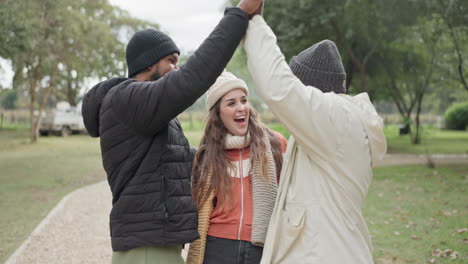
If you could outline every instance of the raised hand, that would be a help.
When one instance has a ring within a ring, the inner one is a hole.
[[[238,7],[248,14],[251,17],[257,14],[260,14],[263,0],[241,0],[237,6]]]

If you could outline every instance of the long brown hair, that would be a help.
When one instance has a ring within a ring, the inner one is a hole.
[[[220,99],[210,110],[207,117],[204,134],[201,140],[199,148],[195,156],[192,171],[192,191],[194,199],[199,209],[209,196],[207,195],[214,190],[221,198],[218,202],[221,209],[223,209],[227,200],[232,202],[231,183],[230,176],[227,170],[234,169],[234,165],[230,161],[224,149],[224,144],[226,136],[228,132],[221,119],[220,114]],[[268,133],[272,152],[276,168],[276,177],[278,180],[283,160],[280,143],[275,136],[273,132],[257,119],[257,113],[250,104],[250,112],[248,132],[250,135],[250,150],[251,168],[259,161],[262,174],[262,178],[268,182],[268,178],[266,162],[266,146],[263,140],[264,133]],[[209,173],[211,174],[211,179],[209,183],[206,181]],[[204,187],[209,184],[208,191],[204,193]]]

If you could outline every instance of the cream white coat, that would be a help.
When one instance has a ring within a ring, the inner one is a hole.
[[[383,132],[383,123],[365,92],[355,96],[331,93],[324,93],[314,87],[304,85],[291,71],[276,42],[276,37],[261,16],[255,16],[250,22],[244,45],[247,54],[249,70],[259,94],[273,112],[292,134],[285,156],[279,188],[279,193],[270,223],[261,264],[280,263],[361,264],[372,263],[372,245],[368,229],[361,211],[372,177],[372,162],[382,158],[386,151],[386,142]]]

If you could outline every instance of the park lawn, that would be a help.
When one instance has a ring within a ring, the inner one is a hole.
[[[388,147],[387,153],[397,153],[420,154],[464,154],[468,153],[468,131],[461,131],[437,129],[430,126],[422,126],[422,142],[418,145],[414,145],[410,143],[410,135],[403,135],[401,136],[398,134],[399,130],[398,126],[394,125],[390,125],[385,127],[384,131],[386,136]]]
[[[18,145],[26,144],[30,142],[29,137],[29,129],[26,124],[16,125],[7,124],[0,129],[0,151],[8,149],[14,147]]]
[[[442,167],[433,169],[421,166],[389,167],[375,168],[373,181],[370,188],[366,204],[363,211],[371,233],[374,247],[373,253],[376,264],[395,263],[468,263],[468,203],[467,189],[468,185],[468,164]],[[442,252],[446,250],[457,251],[460,255],[453,260],[449,257],[442,257],[432,256],[431,251],[435,256],[438,249]]]
[[[102,166],[98,140],[84,135],[74,135],[66,138],[56,137],[40,137],[38,144],[29,144],[28,131],[21,129],[1,129],[0,134],[0,209],[1,213],[0,220],[0,263],[3,263],[26,238],[38,224],[64,196],[77,188],[101,181],[106,179]]]
[[[399,128],[395,125],[389,125],[384,128],[384,132],[387,140],[387,153],[392,154],[468,154],[468,132],[466,131],[443,130],[434,128],[429,126],[423,126],[422,132],[423,134],[422,143],[417,145],[411,144],[409,135],[398,136]],[[283,134],[287,138],[289,138],[290,134],[288,130],[280,123],[268,124],[268,127]]]

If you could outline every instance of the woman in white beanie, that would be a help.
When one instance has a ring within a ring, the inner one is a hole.
[[[277,195],[277,184],[282,164],[282,155],[286,149],[287,141],[282,135],[269,129],[257,119],[257,114],[247,100],[248,88],[245,82],[228,72],[224,72],[218,78],[214,85],[208,90],[206,103],[209,111],[204,134],[194,161],[192,173],[192,191],[199,210],[198,229],[201,238],[193,242],[190,246],[187,263],[221,263],[225,264],[236,263],[260,263],[268,225]]]

